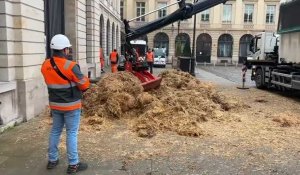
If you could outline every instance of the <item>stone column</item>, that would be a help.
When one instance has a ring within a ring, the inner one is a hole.
[[[239,32],[232,32],[233,42],[233,48],[232,63],[234,64],[238,63],[239,55],[239,46],[240,36]]]
[[[14,18],[10,15],[14,14],[13,7],[16,9],[21,9],[10,2],[4,1],[0,1],[0,61],[0,133],[12,122],[14,122],[18,117],[18,105],[17,84],[15,80],[15,57],[18,57],[14,53],[14,48],[17,44],[20,45],[20,43],[14,42],[17,39],[14,39],[15,34],[17,34],[17,29],[15,29],[13,24]]]
[[[220,33],[218,32],[211,32],[212,41],[212,45],[211,58],[211,63],[213,63],[214,64],[218,62],[218,54],[217,56],[218,48],[218,40],[220,36]]]
[[[1,64],[1,73],[0,78],[2,81],[6,81],[7,87],[11,87],[10,91],[17,91],[10,93],[13,95],[7,96],[2,96],[1,99],[7,99],[6,103],[1,104],[6,109],[5,115],[10,115],[5,118],[7,122],[17,117],[9,114],[13,114],[7,111],[10,109],[8,100],[10,101],[12,106],[16,107],[17,105],[18,110],[13,109],[13,113],[18,112],[17,116],[23,120],[26,121],[32,118],[42,112],[48,102],[47,97],[47,90],[40,71],[41,65],[45,58],[45,41],[44,18],[44,1],[42,0],[29,1],[23,0],[17,0],[13,2],[1,1],[1,9],[4,21],[1,20],[1,52],[0,60]],[[8,91],[5,92],[7,95]]]
[[[86,2],[85,0],[81,0],[71,1],[65,0],[65,17],[66,21],[65,26],[66,30],[65,32],[68,37],[70,37],[71,42],[74,53],[73,51],[74,58],[78,63],[80,66],[82,72],[86,75],[88,74],[88,71],[86,57],[87,57],[86,52]]]

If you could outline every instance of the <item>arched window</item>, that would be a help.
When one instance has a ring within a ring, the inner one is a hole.
[[[110,44],[109,40],[110,42],[110,35],[111,37],[110,32],[110,22],[111,21],[107,20],[107,31],[106,29],[107,33],[106,33],[107,35],[106,38],[107,36],[106,41],[106,51],[107,53],[105,54],[109,55],[111,50],[110,47],[109,42]]]
[[[212,39],[210,35],[206,33],[202,33],[204,34],[200,34],[197,39],[196,50],[196,61],[204,63],[202,62],[210,63],[211,61],[211,55],[212,43]]]
[[[119,49],[119,43],[120,37],[119,39],[120,34],[119,33],[119,28],[117,24],[116,31],[116,49]]]
[[[104,31],[104,20],[103,15],[101,15],[100,20],[100,46],[101,48],[104,47],[104,39],[103,39],[105,34]]]
[[[111,41],[112,50],[115,49],[115,25],[113,21],[112,28],[112,43]]]
[[[184,48],[186,47],[190,47],[190,38],[188,34],[184,33],[181,33],[177,35],[175,41],[175,55],[178,56],[182,55],[183,53]]]
[[[229,58],[227,57],[231,58],[232,57],[233,43],[233,39],[231,35],[229,34],[224,34],[220,36],[218,42],[218,57],[222,57]]]
[[[253,36],[249,34],[244,34],[246,35],[243,35],[240,39],[239,55],[239,63],[243,63],[247,58],[248,54],[250,50],[250,44],[253,37]]]
[[[166,50],[166,54],[168,57],[169,47],[169,38],[167,34],[162,32],[158,33],[157,33],[154,38],[154,48],[165,48]]]

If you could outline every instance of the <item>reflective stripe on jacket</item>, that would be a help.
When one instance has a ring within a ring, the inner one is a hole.
[[[146,55],[147,62],[153,62],[154,61],[154,57],[153,52],[147,52]]]
[[[111,64],[117,64],[118,62],[118,53],[116,52],[111,52],[110,57]]]
[[[65,80],[59,76],[53,68],[50,62],[50,59],[46,59],[43,64],[41,70],[48,88],[49,100],[49,105],[51,109],[59,110],[64,111],[76,110],[81,108],[81,104],[82,92],[88,89],[90,84],[89,79],[81,73],[79,66],[75,62],[67,60],[64,56],[55,54],[53,58],[58,68],[64,76],[68,78],[68,80]]]

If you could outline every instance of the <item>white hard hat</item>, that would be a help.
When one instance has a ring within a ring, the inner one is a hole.
[[[51,40],[50,48],[56,50],[64,50],[62,49],[66,48],[73,46],[71,45],[69,40],[66,36],[61,34],[58,34],[54,36]]]

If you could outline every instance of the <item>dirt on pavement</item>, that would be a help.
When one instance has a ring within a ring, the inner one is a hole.
[[[223,87],[216,84],[216,92],[224,96],[229,99],[234,99],[239,102],[243,103],[243,107],[229,112],[223,111],[226,115],[226,119],[222,119],[201,121],[198,126],[207,133],[196,137],[181,136],[171,130],[164,130],[164,132],[156,132],[155,137],[145,138],[139,137],[129,117],[107,118],[99,117],[93,120],[83,120],[82,127],[79,134],[80,151],[84,159],[90,162],[96,162],[100,165],[108,162],[108,166],[120,173],[135,174],[144,174],[148,173],[157,174],[300,174],[300,164],[299,160],[300,156],[300,98],[297,94],[293,95],[283,95],[276,91],[268,91],[252,88],[248,90],[240,90],[235,87]],[[38,131],[48,131],[51,126],[51,119],[45,114],[42,119],[35,128]],[[65,153],[65,142],[63,141],[60,147],[61,152]],[[85,127],[85,124],[96,124],[97,128]],[[23,137],[30,140],[28,133]]]

